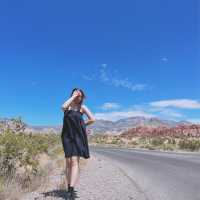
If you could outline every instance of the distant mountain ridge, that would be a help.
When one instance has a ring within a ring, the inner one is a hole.
[[[182,121],[164,120],[158,118],[152,117],[154,118],[147,118],[139,116],[137,117],[131,117],[120,119],[114,122],[112,121],[100,119],[96,120],[94,124],[90,125],[86,128],[91,129],[92,134],[100,133],[101,134],[119,134],[126,130],[130,129],[131,128],[141,126],[155,127],[163,126],[170,127],[174,127],[178,125],[189,125],[193,123],[191,123],[186,121]],[[25,129],[28,131],[39,132],[52,131],[50,132],[60,133],[62,129],[62,125],[59,125],[55,126],[29,126]]]
[[[143,136],[141,137],[147,136],[152,137],[156,136],[160,136],[179,137],[188,136],[186,137],[200,138],[200,125],[195,124],[189,125],[180,124],[174,127],[168,127],[164,126],[156,127],[152,127],[140,126],[132,128],[120,134],[121,137],[124,138],[131,139],[134,137]]]
[[[162,126],[169,127],[174,127],[178,125],[191,125],[192,123],[185,121],[164,120],[156,117],[149,118],[138,116],[134,116],[136,117],[131,117],[120,119],[114,122],[112,121],[100,119],[96,120],[94,124],[89,125],[87,128],[90,129],[92,134],[97,134],[95,133],[104,134],[119,134],[131,128],[137,127],[140,126],[150,127],[154,128]],[[27,132],[38,133],[51,132],[56,134],[60,134],[62,129],[62,124],[60,125],[49,125],[44,126],[40,125],[39,126],[26,124],[25,131]],[[5,120],[8,121],[10,120],[6,118],[0,118],[0,125],[4,123],[5,125]]]
[[[94,130],[91,130],[95,133],[117,134],[119,134],[128,129],[140,126],[152,127],[156,128],[157,127],[163,126],[168,127],[174,127],[178,125],[189,125],[193,124],[187,121],[180,121],[166,120],[160,119],[156,117],[149,118],[138,116],[135,117],[131,117],[120,119],[114,122],[113,121],[103,120],[98,120],[93,124],[90,127]]]

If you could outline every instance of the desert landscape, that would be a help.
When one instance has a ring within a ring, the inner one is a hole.
[[[0,199],[34,199],[37,195],[38,199],[43,199],[42,193],[47,193],[49,199],[53,198],[58,199],[65,195],[64,170],[64,157],[63,150],[61,145],[59,128],[48,127],[36,129],[27,127],[27,124],[20,118],[15,118],[11,119],[1,119],[0,124],[0,149],[1,161],[0,159],[1,174],[0,189],[1,187]],[[200,152],[200,125],[180,122],[167,124],[157,119],[155,124],[155,119],[148,120],[149,125],[146,118],[129,118],[123,120],[120,125],[116,123],[116,127],[120,130],[120,134],[116,134],[117,129],[113,130],[108,125],[109,133],[99,132],[100,129],[104,130],[106,127],[105,122],[102,128],[102,122],[96,122],[101,124],[99,128],[96,124],[94,129],[88,127],[89,130],[88,135],[89,144],[91,148],[108,147],[115,147],[123,149],[140,149],[180,152]],[[96,181],[91,179],[91,175],[87,174],[87,169],[90,169],[91,174],[96,173],[94,168],[103,167],[104,170],[93,175],[100,178],[102,177],[106,178],[105,174],[110,174],[109,169],[113,168],[114,172],[118,174],[111,177],[117,176],[116,182],[120,181],[124,179],[124,184],[130,182],[117,167],[110,165],[109,159],[93,151],[89,162],[81,158],[81,174],[82,178],[78,186],[81,192],[90,181]],[[81,194],[82,198],[88,195],[87,190],[83,190],[86,192]],[[131,119],[138,122],[133,124],[131,128]],[[126,123],[129,122],[127,127],[122,131]],[[127,192],[125,193],[131,197],[133,194]],[[121,186],[116,184],[114,190]],[[53,194],[48,192],[50,190],[54,190]],[[18,195],[16,197],[16,191],[20,191]],[[52,197],[54,195],[58,197]]]

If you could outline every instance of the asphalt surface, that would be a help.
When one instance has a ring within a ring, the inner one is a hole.
[[[169,152],[165,152],[153,150],[147,150],[118,148],[108,147],[96,147],[90,146],[90,151],[100,154],[107,157],[114,165],[118,166],[137,188],[141,192],[146,196],[146,200],[200,200],[200,153],[190,152],[183,153]]]

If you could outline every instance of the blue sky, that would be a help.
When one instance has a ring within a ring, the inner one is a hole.
[[[0,57],[1,79],[0,117],[12,117],[21,116],[24,121],[33,125],[53,125],[62,124],[62,116],[61,105],[68,99],[71,91],[75,86],[83,89],[87,96],[85,103],[98,119],[116,120],[125,117],[136,116],[157,117],[176,120],[187,120],[200,123],[200,100],[199,87],[200,83],[199,48],[198,6],[195,0],[164,1],[160,0],[104,1],[54,1],[50,0],[38,1],[14,1],[8,0],[0,2]]]

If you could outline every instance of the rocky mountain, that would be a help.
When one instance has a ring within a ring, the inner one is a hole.
[[[95,123],[88,126],[87,128],[91,130],[91,134],[98,134],[96,133],[103,134],[107,134],[118,135],[125,131],[129,130],[130,128],[139,127],[144,127],[142,126],[154,128],[162,126],[170,127],[174,127],[178,125],[189,125],[192,123],[185,121],[181,121],[165,120],[154,117],[152,118],[147,118],[139,116],[137,117],[131,117],[125,118],[115,121],[104,120],[100,119],[95,121]],[[60,125],[38,126],[26,124],[25,128],[24,125],[22,126],[26,132],[38,133],[51,132],[59,135],[62,129],[62,124]],[[6,119],[0,119],[0,128],[2,123],[3,124],[7,126],[15,127],[16,126],[16,122],[14,123],[13,121]]]
[[[135,127],[123,132],[123,133],[119,135],[124,138],[130,139],[136,136],[151,136],[149,137],[156,136],[163,136],[178,137],[185,136],[196,137],[200,138],[200,125],[195,124],[189,125],[178,124],[177,126],[173,127],[162,126],[158,127],[151,127],[143,126]]]
[[[174,127],[178,125],[188,125],[192,124],[192,123],[185,121],[181,121],[165,120],[154,117],[152,118],[147,118],[139,116],[137,117],[133,117],[125,118],[115,121],[116,122],[105,120],[97,120],[94,124],[90,125],[90,129],[91,128],[93,133],[112,134],[120,134],[125,131],[130,129],[130,128],[142,126],[156,128],[162,126],[170,127]]]

